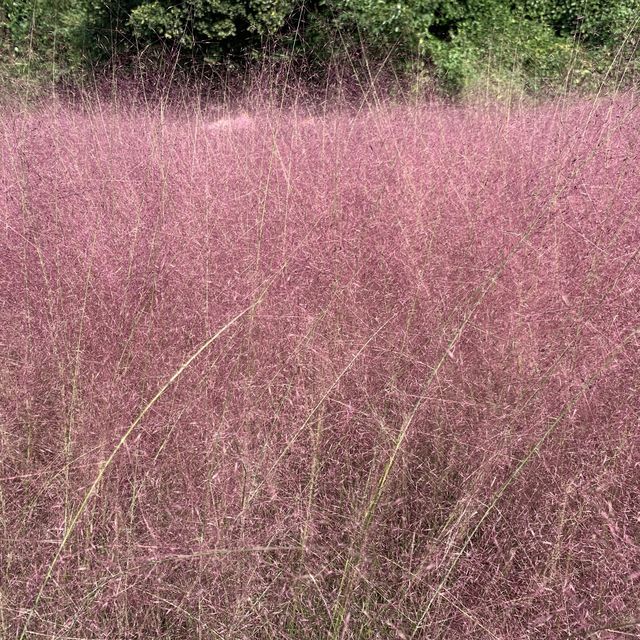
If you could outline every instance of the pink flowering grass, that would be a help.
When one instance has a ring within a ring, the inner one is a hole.
[[[0,636],[8,638],[269,638],[549,638],[634,636],[640,617],[640,269],[640,120],[634,95],[618,98],[507,109],[421,105],[305,113],[276,109],[218,115],[197,108],[164,114],[93,106],[89,109],[51,108],[0,114],[0,531],[1,535]]]

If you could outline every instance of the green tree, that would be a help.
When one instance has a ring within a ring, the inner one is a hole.
[[[84,0],[0,0],[0,33],[2,40],[0,51],[3,60],[10,62],[10,67],[15,73],[42,74],[46,68],[47,77],[51,78],[51,72],[56,77],[79,65],[82,48],[80,40],[82,36],[84,19]]]
[[[87,29],[92,35],[100,50],[107,53],[129,51],[157,47],[178,50],[191,57],[219,59],[225,55],[237,53],[260,44],[262,38],[279,30],[292,9],[292,0],[184,0],[178,3],[166,0],[88,0]]]
[[[162,59],[169,51],[184,62],[225,62],[251,54],[255,57],[284,54],[300,56],[301,61],[314,61],[320,69],[337,51],[365,51],[367,56],[386,60],[401,72],[416,63],[431,70],[451,91],[461,91],[477,82],[518,84],[527,92],[562,84],[569,76],[576,84],[605,76],[622,40],[627,43],[624,55],[632,63],[625,68],[639,70],[637,31],[630,35],[629,29],[640,14],[640,0],[180,0],[0,0],[0,53],[16,70],[71,72],[113,57],[137,59],[140,53]]]

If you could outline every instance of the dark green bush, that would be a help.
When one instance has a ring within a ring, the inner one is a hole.
[[[298,61],[315,62],[317,69],[341,55],[364,54],[402,73],[421,66],[450,91],[459,92],[486,85],[500,92],[502,86],[530,92],[569,86],[594,85],[603,78],[619,77],[610,68],[613,61],[628,74],[638,69],[637,40],[640,0],[181,0],[0,0],[0,35],[4,36],[0,53],[18,72],[23,68],[71,71],[109,59],[133,59],[142,54],[160,60],[169,53],[190,64],[227,63],[233,59],[260,59],[268,55],[290,59],[293,48]]]
[[[0,0],[0,33],[2,40],[0,47],[0,54],[4,59],[11,58],[12,62],[18,69],[31,65],[37,66],[45,64],[51,66],[52,61],[62,66],[78,64],[82,45],[82,38],[84,29],[85,13],[84,0]]]

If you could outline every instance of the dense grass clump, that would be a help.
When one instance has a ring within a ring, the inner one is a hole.
[[[0,635],[7,638],[562,638],[608,627],[634,634],[640,613],[639,269],[640,122],[634,96],[506,110],[431,105],[297,113],[126,112],[110,106],[0,114],[0,439]]]

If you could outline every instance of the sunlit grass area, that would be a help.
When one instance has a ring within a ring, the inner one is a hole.
[[[461,107],[432,103],[351,108],[210,110],[203,107],[155,111],[94,102],[79,108],[5,109],[0,115],[0,633],[3,637],[223,639],[328,638],[563,638],[608,628],[634,634],[640,613],[640,353],[639,349],[640,149],[637,95],[591,100],[558,100],[539,106]]]

